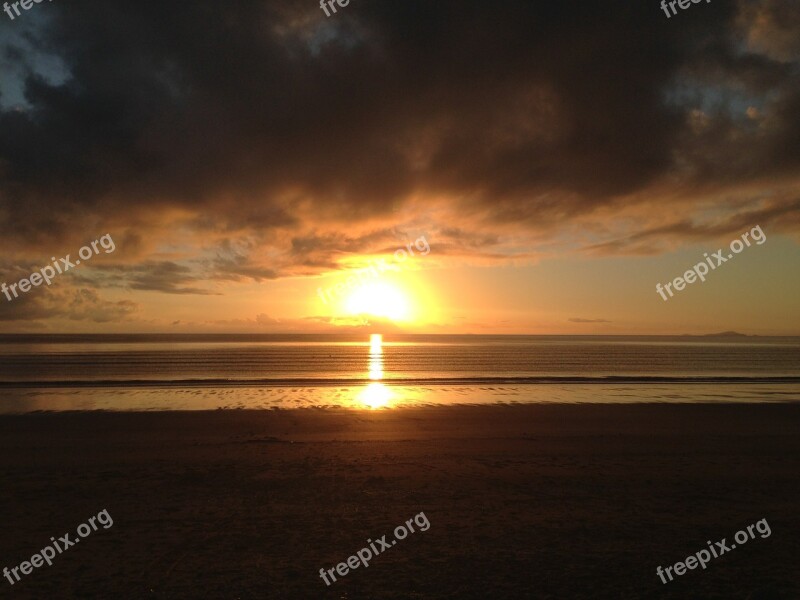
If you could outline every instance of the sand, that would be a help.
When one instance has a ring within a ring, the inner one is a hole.
[[[2,598],[345,598],[349,599],[496,598],[800,598],[800,405],[759,405],[537,405],[420,408],[383,411],[292,410],[135,413],[55,413],[0,417],[0,567],[13,567],[105,508],[113,518],[113,527],[95,532],[13,586],[0,578]],[[766,517],[773,534],[755,539],[664,585],[656,575],[656,566],[669,566],[735,532]],[[431,529],[418,531],[327,587],[319,575],[359,550],[422,511]]]

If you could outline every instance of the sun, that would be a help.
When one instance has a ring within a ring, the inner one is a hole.
[[[410,318],[410,305],[406,295],[402,291],[392,284],[383,282],[366,283],[355,289],[345,301],[345,310],[352,315],[367,315],[386,318],[396,321],[404,321]]]

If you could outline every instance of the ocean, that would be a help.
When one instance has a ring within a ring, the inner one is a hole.
[[[379,408],[449,404],[696,402],[800,402],[800,338],[740,336],[720,337],[668,336],[546,336],[346,334],[319,335],[4,335],[0,336],[0,413],[78,410],[175,410],[312,408],[316,407]]]

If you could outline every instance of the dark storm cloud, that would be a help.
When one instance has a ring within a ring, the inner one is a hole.
[[[386,245],[376,237],[374,246],[313,229],[393,218],[412,195],[445,198],[462,224],[446,223],[453,233],[481,224],[547,230],[647,189],[655,181],[677,172],[685,189],[722,187],[757,178],[789,176],[800,165],[800,88],[797,84],[797,46],[784,29],[799,13],[795,2],[763,1],[740,12],[734,2],[717,2],[668,21],[655,2],[569,2],[385,0],[355,4],[327,19],[314,0],[173,3],[104,1],[74,1],[39,6],[43,24],[31,34],[31,44],[60,58],[69,77],[60,85],[32,72],[24,82],[28,109],[0,112],[0,227],[7,243],[32,247],[85,235],[85,228],[110,224],[128,227],[126,235],[145,240],[158,235],[155,223],[178,223],[213,245],[214,235],[248,234],[259,243],[246,252],[217,258],[211,277],[269,279],[297,268],[332,268],[338,252],[375,250]],[[186,265],[150,262],[126,272],[132,289],[205,294]],[[732,89],[756,100],[763,122],[732,114]],[[289,264],[269,265],[257,245],[282,245]],[[19,47],[5,43],[5,58],[21,55]],[[690,96],[674,100],[679,87]],[[744,49],[748,39],[761,53]]]

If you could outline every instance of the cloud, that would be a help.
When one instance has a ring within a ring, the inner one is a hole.
[[[723,220],[717,219],[705,222],[681,219],[645,229],[625,237],[587,246],[584,250],[591,254],[605,255],[634,254],[657,254],[681,242],[710,244],[715,241],[738,236],[758,225],[769,222],[777,231],[794,232],[800,229],[800,197],[791,200],[779,201],[762,199],[737,204],[738,212]]]
[[[130,300],[111,301],[103,298],[94,290],[83,288],[68,290],[55,290],[48,288],[38,288],[12,301],[0,303],[0,322],[32,322],[52,320],[86,321],[96,323],[115,323],[130,319],[139,308],[139,304]]]
[[[218,295],[219,292],[197,287],[186,287],[181,284],[201,281],[200,275],[194,275],[191,267],[170,261],[148,262],[131,266],[122,266],[118,265],[106,266],[99,269],[101,279],[107,285],[121,286],[140,291],[155,291],[172,294]]]
[[[790,62],[800,60],[800,38],[797,33],[800,29],[800,13],[794,0],[759,0],[757,1],[743,2],[741,6],[740,26],[744,29],[749,46],[756,51],[762,51],[771,58],[784,62]]]
[[[72,298],[65,306],[63,312],[69,319],[78,321],[89,320],[98,323],[116,322],[126,318],[136,311],[137,303],[127,300],[114,302],[102,300],[94,290],[82,289],[75,292]]]
[[[595,319],[575,318],[571,318],[567,321],[575,323],[611,323],[612,321],[604,319]]]
[[[50,4],[30,16],[25,36],[5,35],[12,23],[4,21],[0,49],[5,72],[0,99],[24,94],[24,102],[0,106],[0,249],[24,262],[61,255],[108,231],[119,241],[112,265],[101,265],[82,275],[81,286],[190,295],[212,295],[235,283],[314,275],[341,268],[346,258],[392,251],[410,239],[405,233],[423,228],[440,261],[534,261],[545,252],[580,250],[593,254],[655,254],[686,241],[730,234],[747,219],[797,236],[799,232],[800,162],[799,6],[791,0],[744,0],[705,6],[677,25],[647,2],[614,9],[599,3],[392,0],[358,5],[327,19],[316,4],[273,0],[229,4],[197,0],[190,11],[178,4],[160,3],[157,13],[141,3],[76,1]],[[742,194],[748,195],[747,213],[738,213]]]

